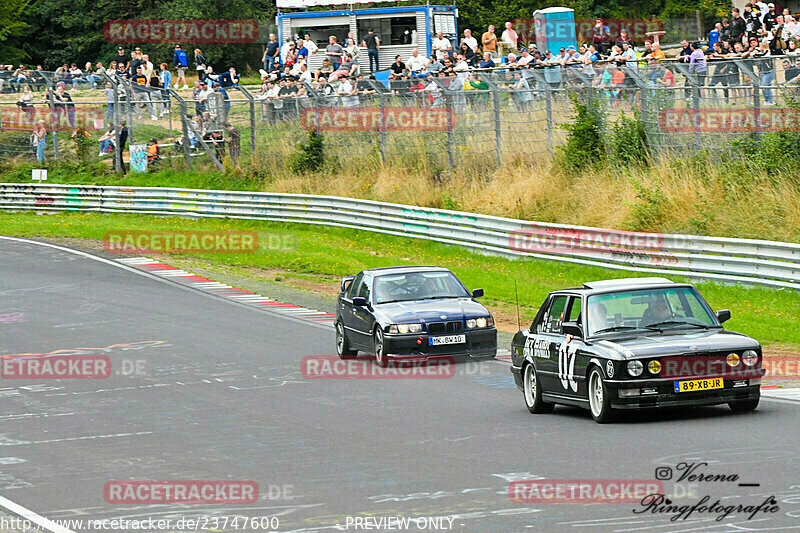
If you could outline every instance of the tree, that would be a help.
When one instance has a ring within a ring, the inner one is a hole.
[[[6,62],[18,63],[25,58],[25,52],[19,45],[15,38],[23,36],[27,27],[25,19],[25,14],[29,6],[31,0],[2,0],[0,3],[0,56]]]

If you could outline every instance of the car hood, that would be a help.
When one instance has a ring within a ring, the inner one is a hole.
[[[685,355],[700,354],[730,350],[730,351],[760,348],[759,342],[745,335],[729,331],[716,329],[707,331],[701,330],[676,333],[666,332],[662,334],[641,334],[635,336],[596,341],[597,345],[617,352],[627,359],[671,355]]]
[[[483,305],[470,298],[460,298],[402,301],[375,305],[377,310],[393,323],[415,323],[420,322],[425,323],[460,320],[482,316],[487,316],[488,312]]]

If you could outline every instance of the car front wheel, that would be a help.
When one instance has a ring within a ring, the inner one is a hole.
[[[336,343],[337,353],[340,359],[354,359],[358,351],[350,349],[348,341],[343,326],[341,322],[337,322],[335,326],[336,336]]]
[[[598,367],[595,367],[591,370],[588,382],[588,396],[592,417],[598,423],[602,424],[612,421],[614,414],[610,404],[610,397],[607,389],[604,383],[602,373]]]
[[[733,401],[728,403],[730,409],[734,412],[743,412],[752,411],[756,409],[759,403],[760,398],[754,398],[756,399]]]
[[[374,348],[376,359],[377,364],[381,367],[388,367],[388,358],[385,352],[385,346],[384,335],[382,330],[379,326],[375,331],[374,336]]]
[[[541,397],[542,393],[537,374],[533,364],[527,364],[524,371],[523,392],[526,406],[529,412],[536,414],[552,412],[554,404],[544,402]]]

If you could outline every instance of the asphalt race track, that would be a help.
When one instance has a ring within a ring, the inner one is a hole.
[[[0,354],[43,353],[82,348],[109,356],[114,372],[108,379],[48,380],[3,379],[0,383],[0,495],[49,519],[162,518],[239,515],[279,517],[279,531],[364,531],[347,525],[348,517],[451,517],[450,531],[664,531],[800,531],[800,404],[763,400],[755,414],[735,415],[723,407],[628,415],[621,423],[596,425],[587,411],[562,407],[547,415],[529,415],[504,362],[459,362],[455,376],[445,379],[305,379],[301,371],[302,357],[335,354],[333,328],[236,304],[141,273],[52,248],[0,238],[0,318]],[[676,504],[692,505],[706,495],[727,505],[757,505],[774,494],[779,511],[751,518],[739,511],[717,523],[716,514],[698,513],[671,522],[671,514],[635,514],[639,503],[517,503],[509,499],[508,482],[523,479],[654,479],[655,468],[706,461],[703,472],[738,476],[738,481],[663,484]],[[260,488],[260,501],[249,505],[131,505],[106,503],[103,486],[110,480],[254,480]]]

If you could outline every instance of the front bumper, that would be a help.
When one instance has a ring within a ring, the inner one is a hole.
[[[473,357],[495,357],[497,350],[497,331],[495,327],[472,330],[466,330],[457,334],[464,334],[466,338],[466,343],[431,346],[427,340],[431,337],[437,337],[445,335],[413,334],[391,334],[384,334],[385,350],[390,359],[412,359],[417,360],[448,356],[467,355]]]
[[[734,377],[730,376],[697,376],[689,378],[671,378],[632,380],[605,380],[612,407],[616,409],[635,409],[657,407],[665,407],[713,405],[717,405],[740,400],[753,400],[760,397],[761,378],[765,373],[765,369],[755,369],[748,372],[743,372]],[[723,388],[691,392],[675,392],[674,386],[676,381],[683,381],[691,379],[707,379],[716,377],[723,377]],[[640,394],[636,396],[620,397],[620,391],[633,391],[638,390]]]

